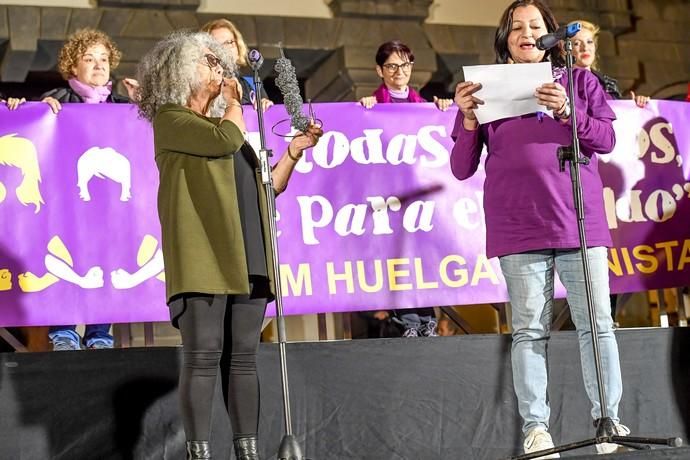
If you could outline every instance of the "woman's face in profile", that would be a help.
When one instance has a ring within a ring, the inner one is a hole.
[[[223,46],[225,50],[229,53],[233,61],[233,62],[237,62],[239,54],[239,48],[236,41],[236,38],[232,31],[224,27],[220,27],[222,28],[217,28],[211,31],[210,34],[217,42]]]
[[[548,33],[544,20],[539,9],[533,5],[517,7],[513,12],[512,23],[512,27],[508,37],[508,49],[513,62],[518,63],[534,63],[541,62],[546,52],[536,47],[536,40],[540,37]]]
[[[388,88],[396,90],[404,90],[409,83],[411,75],[413,62],[412,64],[407,56],[396,53],[392,53],[381,67],[377,65],[376,69],[379,77],[383,79],[384,83]]]
[[[575,59],[575,64],[576,66],[589,69],[593,65],[596,54],[596,46],[592,30],[582,29],[573,37],[573,55]]]
[[[95,44],[87,48],[83,55],[79,57],[77,63],[72,69],[73,74],[78,81],[84,84],[94,87],[99,87],[104,86],[110,81],[110,62],[109,64],[110,54],[106,47],[102,44]]]
[[[220,92],[221,86],[223,79],[223,68],[220,60],[209,48],[204,48],[203,53],[197,64],[197,80],[201,83],[201,87],[207,90],[213,96],[217,96]]]

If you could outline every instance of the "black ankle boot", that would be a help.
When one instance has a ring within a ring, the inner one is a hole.
[[[238,438],[233,441],[235,454],[237,460],[260,460],[258,452],[258,443],[257,436],[246,437]]]
[[[187,460],[210,460],[211,456],[209,442],[207,441],[189,441],[186,443],[187,453]]]

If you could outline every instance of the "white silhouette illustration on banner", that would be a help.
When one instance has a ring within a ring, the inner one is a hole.
[[[77,165],[79,196],[85,201],[90,201],[91,197],[88,187],[89,181],[94,177],[111,179],[121,185],[120,201],[127,202],[131,197],[131,168],[129,160],[123,155],[109,147],[102,148],[98,147],[92,147],[82,154],[79,159]]]
[[[18,280],[20,288],[23,292],[39,292],[56,283],[61,280],[64,280],[79,286],[84,289],[94,289],[103,287],[104,283],[103,274],[103,270],[98,266],[94,266],[88,269],[86,273],[82,276],[78,275],[73,268],[74,264],[71,254],[59,236],[54,236],[49,242],[47,246],[48,252],[45,257],[44,261],[47,273],[39,277],[31,272],[26,272],[19,275]]]
[[[41,181],[41,177],[36,148],[29,138],[15,137],[16,133],[3,136],[0,136],[0,165],[8,165],[18,168],[22,174],[22,181],[15,191],[16,196],[20,203],[25,205],[31,204],[35,206],[35,213],[39,212],[42,204],[44,203],[39,187]],[[0,181],[0,204],[4,201],[7,195],[6,187]]]
[[[84,289],[98,289],[104,287],[104,272],[100,266],[94,266],[88,269],[82,277],[75,272],[72,255],[58,235],[52,237],[47,246],[48,252],[45,256],[44,261],[47,272],[40,276],[30,272],[21,273],[18,277],[18,283],[22,292],[40,292],[62,280],[66,281],[79,286]],[[137,255],[137,264],[140,268],[132,274],[121,268],[111,272],[111,281],[114,288],[119,289],[129,289],[137,286],[149,279],[155,278],[163,282],[165,281],[163,259],[163,255],[156,238],[150,235],[145,235],[140,245]],[[6,269],[0,269],[0,291],[8,290],[12,288],[11,278],[12,274]]]

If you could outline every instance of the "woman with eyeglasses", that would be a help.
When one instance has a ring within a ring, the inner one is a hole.
[[[173,325],[179,328],[183,347],[183,364],[181,368],[179,388],[181,411],[187,443],[187,459],[211,459],[209,441],[214,387],[220,369],[224,399],[232,425],[235,456],[242,460],[258,460],[259,385],[256,367],[256,355],[266,303],[274,298],[274,281],[266,208],[267,202],[256,155],[245,139],[241,87],[237,79],[223,76],[235,73],[236,63],[211,36],[205,33],[176,32],[163,39],[141,60],[139,67],[139,113],[153,124],[155,158],[159,171],[158,211],[161,224],[167,300]],[[294,137],[271,172],[276,193],[283,191],[296,164],[306,149],[315,145],[322,134],[320,128],[310,126],[307,132]],[[210,107],[219,96],[226,105],[221,117],[209,117]]]
[[[381,44],[376,54],[376,72],[383,82],[372,95],[361,99],[359,103],[368,110],[378,103],[427,103],[409,84],[414,64],[414,55],[409,47],[397,39]],[[376,312],[377,318],[384,320],[390,318],[402,328],[402,336],[411,338],[422,336],[438,336],[436,331],[437,325],[433,308],[413,308],[402,310]],[[434,97],[434,102],[440,110],[445,111],[452,105],[453,100]]]
[[[382,82],[378,89],[370,96],[362,98],[359,102],[367,109],[371,108],[377,103],[404,102],[421,103],[428,102],[419,95],[409,84],[414,64],[414,55],[408,46],[398,40],[394,40],[382,44],[376,54],[376,71]],[[434,96],[434,102],[440,110],[445,111],[453,104],[453,100],[441,98]]]
[[[248,65],[247,60],[248,48],[240,31],[230,20],[220,18],[209,22],[201,26],[201,31],[208,33],[229,53],[240,69]],[[254,105],[256,108],[256,100],[260,99],[263,112],[275,104],[268,97],[262,86],[260,98],[256,94],[256,90],[252,76],[240,76],[239,71],[237,75],[242,88],[242,97],[241,104],[246,105]]]

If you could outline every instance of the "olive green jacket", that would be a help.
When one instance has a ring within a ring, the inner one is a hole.
[[[159,171],[158,211],[162,229],[162,241],[166,282],[166,297],[168,301],[177,294],[190,292],[212,294],[249,294],[249,284],[246,259],[237,196],[234,168],[234,155],[244,145],[244,136],[238,127],[230,121],[204,117],[183,106],[167,104],[160,108],[153,121],[155,158]],[[257,162],[255,169],[261,212],[268,273],[271,283],[271,292],[275,292],[270,236],[267,218],[267,201]]]

